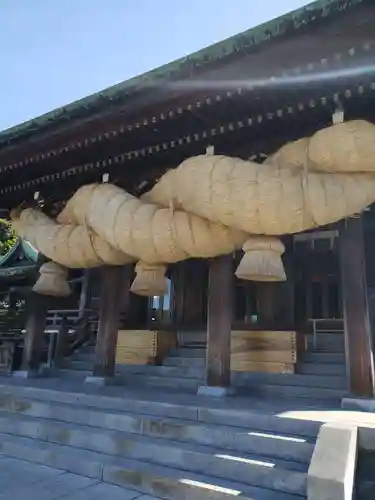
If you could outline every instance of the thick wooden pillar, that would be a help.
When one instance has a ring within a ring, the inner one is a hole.
[[[109,378],[115,376],[115,364],[117,340],[119,325],[120,310],[123,302],[123,298],[122,294],[127,293],[125,289],[126,275],[126,268],[118,266],[104,266],[102,269],[102,286],[100,300],[99,322],[95,353],[93,376],[102,379]],[[91,377],[88,381],[92,382]]]
[[[173,321],[177,326],[183,324],[184,318],[184,309],[185,287],[185,267],[183,262],[178,262],[180,263],[175,264],[172,271],[172,306],[172,315]]]
[[[44,338],[44,334],[46,323],[47,307],[46,302],[47,298],[43,296],[31,292],[27,305],[27,318],[25,327],[26,331],[23,355],[22,368],[22,372],[26,373],[37,372],[39,369],[41,364],[42,356],[45,345]]]
[[[352,394],[359,397],[374,397],[374,372],[370,323],[367,293],[363,228],[362,218],[352,218],[343,222],[340,227],[339,240],[341,275],[343,310],[345,326],[345,339],[347,366],[349,378],[349,389]]]
[[[196,259],[183,262],[183,321],[185,325],[194,328],[203,326],[205,322],[205,315],[206,303],[204,292],[206,286],[207,274],[206,261]]]
[[[233,273],[233,256],[230,254],[209,260],[209,281],[208,285],[207,338],[206,377],[206,388],[220,388],[225,389],[230,387],[230,366],[231,334],[233,307],[234,276]]]

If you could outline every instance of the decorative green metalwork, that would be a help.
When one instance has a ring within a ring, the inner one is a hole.
[[[107,104],[114,103],[118,100],[145,89],[157,86],[163,82],[176,80],[190,76],[197,70],[214,63],[234,53],[252,51],[271,39],[282,36],[286,36],[307,25],[323,18],[331,17],[365,2],[366,0],[317,0],[306,6],[218,43],[144,74],[133,78],[43,115],[0,133],[0,144],[5,144],[24,135],[30,134],[53,123],[79,118],[84,112],[98,112]]]

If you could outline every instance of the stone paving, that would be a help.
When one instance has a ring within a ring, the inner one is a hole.
[[[5,457],[0,457],[0,500],[55,500],[59,499],[66,500],[101,500],[105,499],[116,500],[160,500],[155,497],[142,494],[138,492],[126,489],[109,484],[42,465],[35,464],[21,460]]]

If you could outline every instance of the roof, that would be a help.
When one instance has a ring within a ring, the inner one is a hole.
[[[36,268],[36,262],[38,254],[36,250],[26,241],[18,239],[15,245],[4,255],[0,257],[0,279],[12,280],[17,279],[22,279],[35,272]]]
[[[239,34],[189,55],[141,75],[130,79],[67,105],[54,110],[41,116],[0,132],[0,146],[12,140],[48,127],[62,120],[70,120],[79,116],[83,111],[90,112],[95,112],[115,103],[119,98],[123,99],[150,88],[159,86],[161,82],[170,82],[183,79],[207,67],[223,61],[237,53],[251,51],[272,39],[291,34],[297,30],[321,19],[333,16],[365,1],[366,0],[317,0],[301,8]]]

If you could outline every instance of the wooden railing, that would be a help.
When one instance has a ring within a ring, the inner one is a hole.
[[[42,362],[51,367],[58,367],[64,357],[68,356],[85,343],[93,339],[97,326],[97,316],[90,310],[80,312],[77,310],[52,310],[47,313],[45,333],[45,347],[42,354]],[[5,372],[10,372],[20,368],[22,361],[22,355],[25,335],[26,331],[25,329],[26,317],[24,311],[20,311],[16,314],[5,314],[0,320],[0,371]]]
[[[47,323],[46,331],[49,337],[47,364],[51,367],[58,368],[61,364],[63,358],[69,356],[77,349],[91,340],[94,341],[94,336],[96,332],[97,318],[95,314],[90,310],[86,310],[79,314],[77,310],[50,311],[49,318],[49,324]]]
[[[17,367],[21,363],[22,357],[22,348],[24,340],[24,335],[23,331],[26,319],[25,311],[21,309],[16,311],[12,310],[0,315],[0,372],[6,372],[11,371]]]

